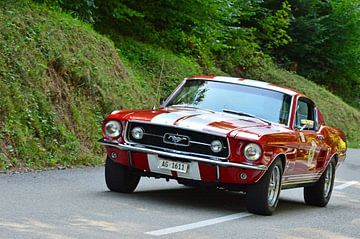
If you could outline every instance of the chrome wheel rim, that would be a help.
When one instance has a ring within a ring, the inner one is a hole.
[[[324,191],[324,196],[325,198],[329,196],[331,190],[333,179],[333,164],[330,163],[328,166],[328,167],[325,173]]]
[[[270,179],[268,191],[268,203],[270,207],[274,207],[277,201],[277,200],[279,193],[281,181],[281,178],[280,169],[278,165],[277,164],[274,168],[270,177]]]

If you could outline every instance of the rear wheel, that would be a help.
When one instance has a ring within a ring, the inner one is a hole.
[[[280,159],[276,159],[274,162],[265,174],[260,180],[260,181],[255,184],[249,186],[247,190],[247,194],[246,198],[247,208],[249,212],[262,215],[271,215],[275,210],[278,203],[280,193],[281,189],[281,184],[283,169],[282,164]]]
[[[334,184],[335,172],[335,161],[331,160],[328,165],[322,176],[320,178],[318,182],[311,186],[304,187],[304,199],[306,204],[323,207],[325,207],[328,203],[331,197],[332,192]]]
[[[126,193],[130,193],[134,191],[138,184],[140,179],[140,176],[133,173],[130,168],[120,164],[116,163],[108,157],[106,158],[105,169],[105,179],[107,187],[112,191]]]

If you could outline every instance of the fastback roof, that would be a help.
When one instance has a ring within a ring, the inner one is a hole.
[[[216,81],[224,82],[243,85],[252,86],[276,91],[284,93],[292,96],[295,95],[301,95],[301,93],[285,87],[281,87],[267,82],[260,81],[241,78],[232,77],[216,76],[192,76],[194,77],[186,78],[187,79],[200,79]]]

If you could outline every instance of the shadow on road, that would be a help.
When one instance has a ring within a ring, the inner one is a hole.
[[[110,201],[123,199],[130,200],[138,205],[157,206],[160,204],[164,208],[176,208],[204,210],[217,212],[234,213],[242,212],[246,211],[246,206],[245,195],[235,192],[231,192],[218,190],[179,187],[171,189],[158,189],[150,191],[138,191],[131,194],[126,194],[111,192],[110,191],[98,192],[97,195]],[[285,199],[280,198],[279,204],[277,209],[276,214],[291,213],[300,211],[303,212],[314,209],[306,204],[300,199],[299,200]]]
[[[245,200],[244,196],[238,193],[215,190],[200,189],[183,187],[179,187],[172,189],[160,189],[149,191],[138,191],[131,194],[124,194],[105,191],[107,192],[99,192],[98,195],[106,198],[109,200],[114,200],[123,199],[142,204],[157,205],[161,204],[162,207],[167,208],[181,207],[186,208],[194,208],[218,211],[223,211],[234,212],[245,211]]]

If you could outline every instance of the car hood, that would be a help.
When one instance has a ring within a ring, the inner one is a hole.
[[[265,134],[283,131],[285,128],[276,124],[269,125],[262,121],[255,118],[220,112],[212,112],[204,110],[179,108],[162,108],[158,110],[115,111],[108,117],[113,119],[141,121],[151,123],[178,127],[220,135],[244,138],[249,138],[255,140]]]

